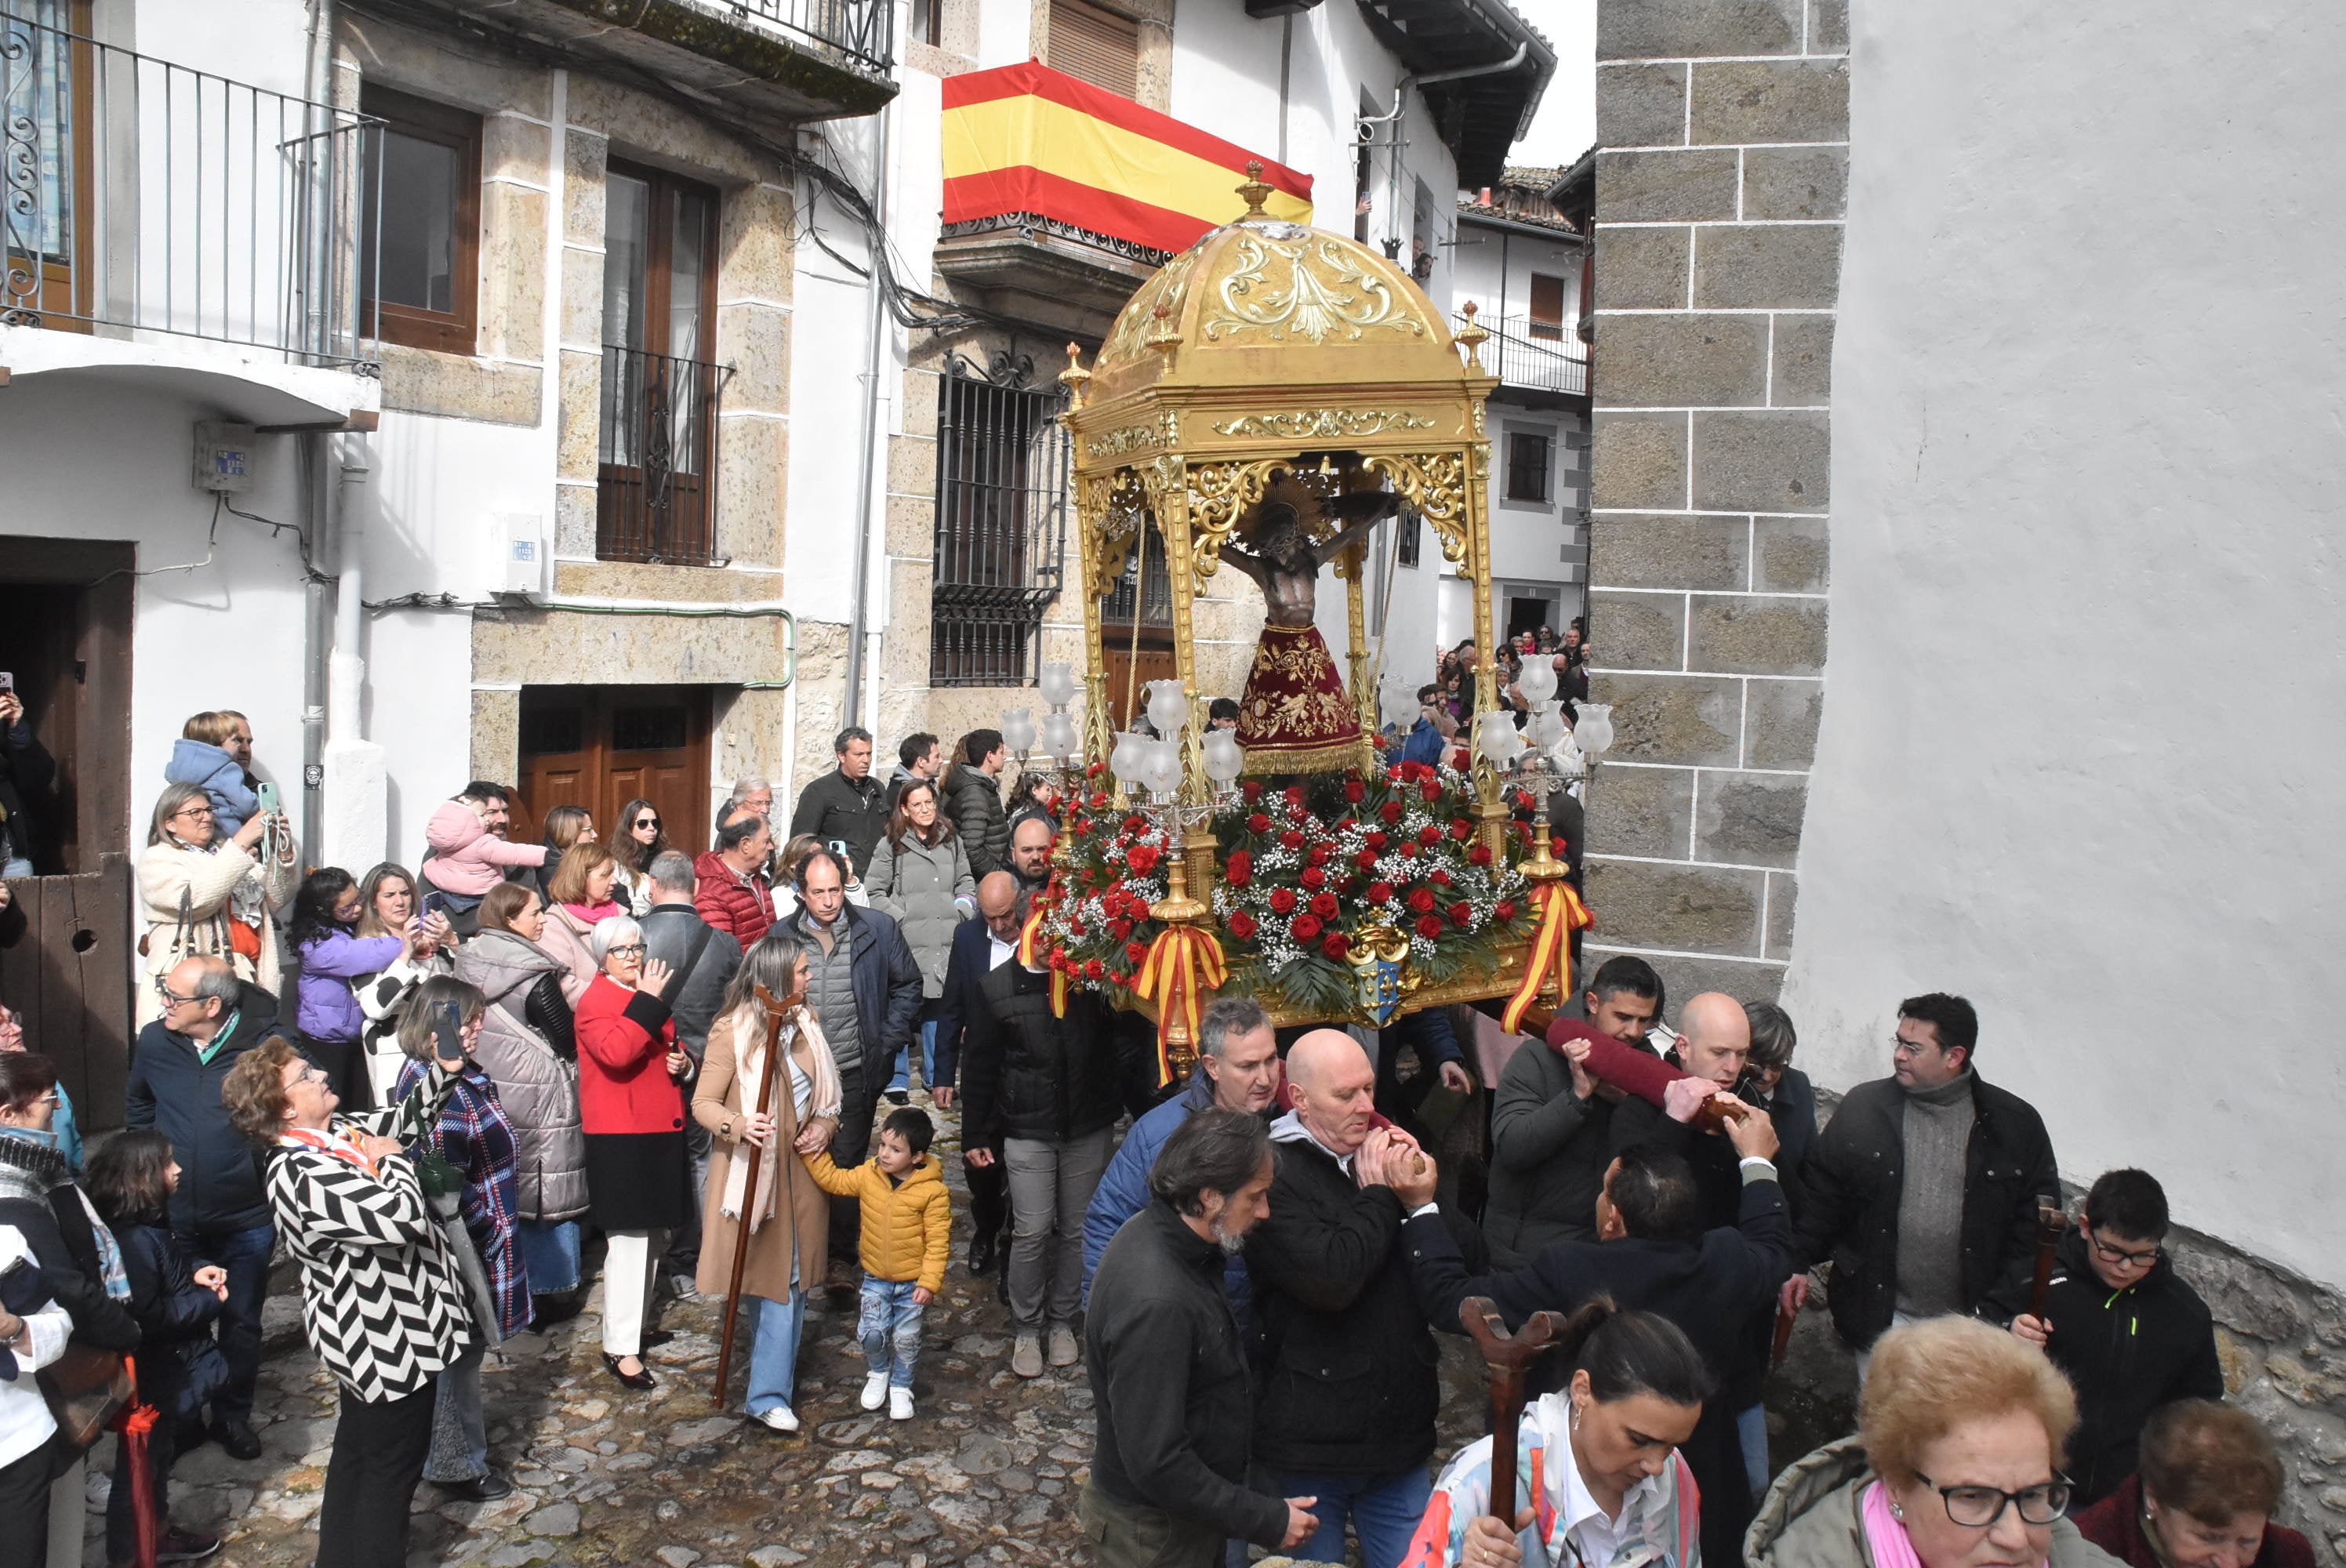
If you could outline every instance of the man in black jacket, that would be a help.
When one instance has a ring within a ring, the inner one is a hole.
[[[939,1084],[932,1093],[940,1110],[952,1110],[957,1093],[959,1065],[969,1019],[984,1007],[977,987],[989,972],[1014,959],[1026,908],[1010,871],[996,870],[979,880],[975,895],[980,920],[960,923],[952,942],[939,1008],[933,1064]],[[973,1142],[964,1119],[963,1147],[972,1231],[968,1265],[971,1275],[983,1275],[994,1268],[1009,1215],[1001,1146]],[[1006,1298],[1006,1274],[997,1282]],[[982,1151],[987,1156],[982,1163],[974,1157]]]
[[[2069,1445],[2068,1472],[2075,1482],[2076,1506],[2083,1508],[2112,1492],[2137,1470],[2137,1443],[2144,1424],[2155,1410],[2179,1399],[2222,1400],[2226,1389],[2208,1307],[2162,1253],[2169,1216],[2163,1190],[2154,1177],[2137,1169],[2108,1171],[2093,1184],[2077,1230],[2063,1238],[2042,1319],[2025,1313],[2013,1319],[2012,1332],[2043,1347],[2076,1386],[2081,1422]]]
[[[1734,1226],[1706,1228],[1698,1184],[1684,1158],[1640,1145],[1613,1161],[1597,1204],[1600,1241],[1561,1241],[1545,1247],[1526,1268],[1471,1279],[1455,1243],[1436,1214],[1413,1215],[1402,1232],[1423,1311],[1432,1323],[1462,1333],[1460,1304],[1470,1296],[1490,1297],[1511,1329],[1544,1308],[1568,1313],[1593,1298],[1609,1295],[1621,1309],[1651,1310],[1678,1325],[1701,1352],[1719,1385],[1683,1451],[1701,1492],[1702,1561],[1733,1568],[1755,1503],[1739,1437],[1739,1387],[1756,1387],[1766,1368],[1767,1340],[1756,1346],[1742,1327],[1770,1307],[1790,1268],[1792,1231],[1772,1159],[1778,1143],[1769,1119],[1754,1115],[1729,1124],[1741,1168],[1739,1214]],[[1558,1386],[1569,1369],[1535,1366],[1533,1393]],[[1421,1177],[1398,1188],[1404,1205],[1416,1202],[1432,1188]]]
[[[1222,1283],[1224,1262],[1266,1210],[1274,1166],[1266,1128],[1252,1114],[1209,1109],[1188,1119],[1168,1138],[1149,1173],[1150,1203],[1119,1229],[1099,1262],[1087,1321],[1086,1370],[1098,1404],[1092,1477],[1078,1500],[1078,1518],[1102,1568],[1211,1568],[1222,1560],[1224,1540],[1247,1540],[1274,1550],[1297,1545],[1316,1528],[1310,1497],[1280,1498],[1247,1489],[1250,1400],[1247,1365]]]
[[[858,877],[870,870],[874,848],[888,821],[889,809],[886,791],[872,773],[873,745],[870,732],[857,726],[842,730],[833,741],[838,768],[812,780],[800,795],[790,823],[790,837],[811,833],[831,848],[842,843]]]
[[[1046,1326],[1048,1364],[1064,1369],[1081,1359],[1074,1325],[1082,1301],[1084,1216],[1111,1156],[1113,1128],[1122,1110],[1116,1018],[1096,992],[1071,987],[1064,1018],[1053,1013],[1050,975],[1013,960],[992,970],[977,986],[981,1004],[967,1014],[961,1064],[964,1146],[970,1164],[984,1168],[993,1162],[990,1145],[999,1139],[1011,1201],[1014,1237],[1007,1265],[1007,1285],[1015,1333],[1011,1369],[1022,1379],[1043,1375]]]
[[[238,1461],[259,1458],[261,1444],[249,1424],[260,1360],[261,1317],[275,1234],[262,1185],[260,1157],[230,1121],[220,1093],[234,1062],[270,1036],[282,1035],[299,1049],[299,1039],[280,1028],[267,993],[239,981],[227,962],[212,956],[183,960],[158,981],[163,1015],[142,1029],[134,1049],[126,1093],[126,1126],[158,1129],[169,1138],[183,1175],[170,1204],[172,1228],[185,1251],[225,1268],[229,1292],[219,1317],[219,1342],[230,1375],[212,1402],[210,1434]]]
[[[1851,1347],[1864,1351],[1898,1319],[1958,1311],[2005,1325],[2027,1305],[2037,1233],[2036,1196],[2059,1192],[2054,1151],[2039,1115],[2017,1096],[1985,1084],[1973,1068],[1979,1022],[1964,998],[1931,993],[1902,1002],[1892,1053],[1893,1076],[1853,1087],[1820,1136],[1803,1176],[1806,1196],[1797,1221],[1796,1265],[1832,1264],[1831,1307],[1837,1331]],[[1793,1312],[1806,1300],[1808,1277],[1787,1280],[1783,1304]]]
[[[1297,1108],[1272,1124],[1276,1165],[1269,1217],[1250,1235],[1245,1253],[1253,1289],[1257,1363],[1264,1380],[1253,1431],[1258,1485],[1279,1495],[1316,1497],[1317,1530],[1294,1553],[1306,1561],[1341,1562],[1348,1514],[1368,1568],[1397,1568],[1431,1494],[1426,1464],[1433,1450],[1439,1400],[1436,1346],[1420,1312],[1400,1231],[1408,1212],[1390,1179],[1395,1167],[1433,1166],[1405,1135],[1374,1126],[1374,1067],[1350,1034],[1323,1028],[1297,1040],[1287,1057]]]

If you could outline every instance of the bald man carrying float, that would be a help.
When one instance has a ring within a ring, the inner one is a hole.
[[[1317,1532],[1293,1552],[1301,1560],[1341,1562],[1349,1513],[1367,1568],[1397,1568],[1427,1503],[1439,1399],[1436,1347],[1420,1311],[1401,1231],[1408,1214],[1393,1186],[1424,1156],[1404,1132],[1373,1125],[1375,1069],[1358,1043],[1341,1031],[1321,1028],[1293,1044],[1286,1064],[1298,1107],[1271,1125],[1276,1166],[1267,1217],[1247,1235],[1246,1258],[1252,1287],[1260,1382],[1252,1441],[1257,1489],[1275,1496],[1316,1496]]]

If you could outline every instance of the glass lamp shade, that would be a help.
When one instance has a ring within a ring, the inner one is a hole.
[[[1077,690],[1077,684],[1069,661],[1046,662],[1042,667],[1039,684],[1041,695],[1046,702],[1055,707],[1062,707],[1072,701]]]
[[[1218,787],[1226,788],[1240,775],[1244,765],[1243,753],[1231,730],[1217,729],[1209,732],[1203,739],[1203,759],[1206,772]]]
[[[1143,777],[1148,787],[1158,795],[1167,795],[1177,789],[1182,779],[1182,768],[1178,744],[1170,738],[1142,742],[1148,750],[1143,765]]]
[[[1579,706],[1574,733],[1575,741],[1586,762],[1592,765],[1597,762],[1613,743],[1614,736],[1610,719],[1610,705],[1583,704]]]
[[[1567,731],[1561,711],[1561,703],[1552,698],[1539,702],[1533,726],[1535,742],[1541,750],[1551,750],[1560,745]]]
[[[1524,748],[1524,741],[1510,715],[1500,713],[1484,714],[1479,722],[1477,743],[1484,756],[1503,771]]]
[[[1046,716],[1041,729],[1041,745],[1046,755],[1056,759],[1064,760],[1073,756],[1076,749],[1076,738],[1075,727],[1070,718],[1063,712],[1053,712]]]
[[[1002,717],[1001,731],[1005,746],[1015,754],[1025,754],[1033,749],[1037,736],[1030,709],[1020,708],[1005,710]]]
[[[1177,735],[1188,716],[1188,704],[1179,680],[1164,679],[1148,683],[1149,696],[1147,707],[1150,721],[1162,735],[1169,738]]]
[[[1129,730],[1119,730],[1109,760],[1109,767],[1118,782],[1128,791],[1144,787],[1143,765],[1144,754],[1141,748],[1148,745],[1146,738]]]
[[[1556,675],[1551,660],[1543,657],[1535,657],[1525,662],[1516,681],[1525,699],[1536,708],[1555,696],[1557,683]]]

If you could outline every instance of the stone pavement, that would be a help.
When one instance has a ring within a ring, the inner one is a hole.
[[[730,1412],[710,1408],[720,1302],[705,1298],[666,1304],[661,1323],[677,1336],[647,1356],[662,1383],[648,1394],[620,1388],[600,1363],[598,1304],[567,1323],[508,1342],[484,1374],[493,1462],[516,1483],[514,1495],[491,1504],[448,1501],[428,1481],[417,1489],[410,1565],[658,1564],[672,1568],[951,1568],[959,1564],[1076,1564],[1090,1560],[1073,1517],[1092,1452],[1093,1400],[1081,1365],[1026,1383],[1008,1372],[1009,1323],[992,1280],[966,1275],[967,1218],[953,1119],[941,1114],[937,1147],[955,1191],[955,1260],[938,1304],[930,1309],[916,1419],[896,1423],[857,1408],[863,1374],[852,1289],[826,1288],[811,1294],[798,1378],[801,1434],[776,1435],[738,1413],[747,1334],[738,1343]],[[261,1460],[240,1465],[211,1444],[180,1459],[173,1486],[177,1521],[229,1537],[220,1562],[237,1568],[307,1568],[315,1555],[313,1524],[334,1424],[335,1388],[304,1345],[290,1279],[270,1303],[257,1427],[266,1448]],[[1464,1339],[1443,1335],[1445,1401],[1438,1459],[1445,1459],[1484,1429],[1483,1375]],[[110,1438],[92,1454],[87,1568],[103,1568],[102,1500],[112,1461]]]

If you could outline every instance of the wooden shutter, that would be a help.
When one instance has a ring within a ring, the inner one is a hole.
[[[1557,339],[1562,337],[1565,305],[1565,281],[1562,278],[1535,272],[1532,274],[1529,312],[1531,335],[1538,338]]]
[[[1055,69],[1120,96],[1135,97],[1137,85],[1137,23],[1085,0],[1052,0],[1048,65]]]

